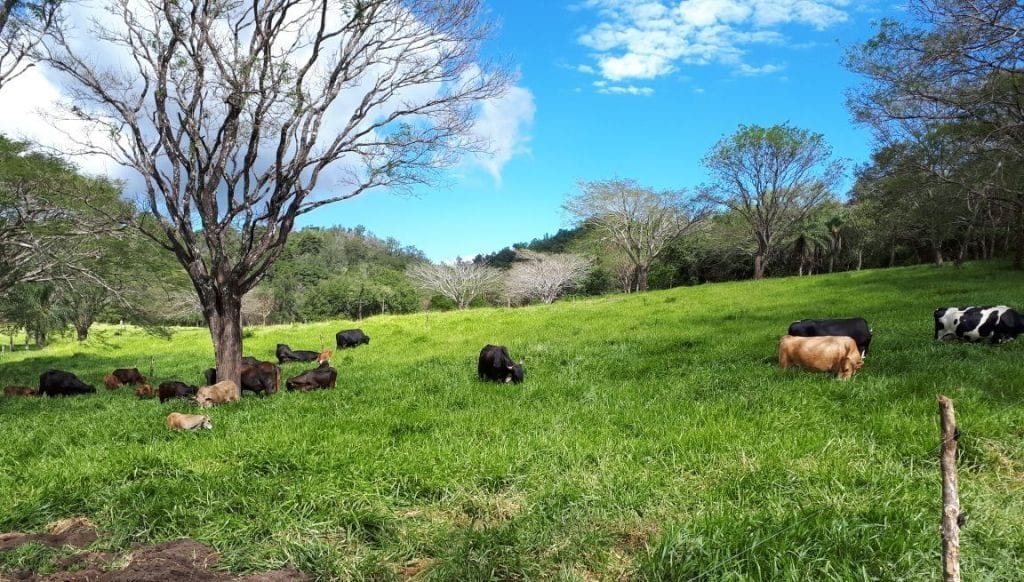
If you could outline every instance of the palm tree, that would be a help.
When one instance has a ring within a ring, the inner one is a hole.
[[[846,218],[843,213],[832,215],[825,224],[828,229],[830,239],[829,242],[829,261],[828,272],[832,274],[836,257],[841,253],[843,244],[843,234],[842,230],[846,222]]]

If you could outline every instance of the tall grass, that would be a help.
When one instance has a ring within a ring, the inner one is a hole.
[[[517,579],[785,580],[938,579],[940,484],[934,447],[938,441],[936,393],[955,399],[960,427],[962,503],[971,519],[962,533],[964,570],[971,579],[1012,580],[1024,573],[1024,389],[1021,342],[998,346],[933,342],[931,310],[941,305],[1009,303],[1024,307],[1024,275],[997,264],[971,264],[958,269],[913,268],[713,285],[524,308],[376,317],[358,323],[373,338],[370,345],[336,354],[337,390],[250,398],[211,410],[214,430],[179,434],[163,429],[165,415],[190,408],[185,402],[137,401],[128,390],[106,393],[99,380],[114,367],[137,366],[148,376],[152,356],[158,381],[175,378],[197,383],[213,356],[206,331],[182,328],[163,340],[133,329],[99,328],[90,340],[1,356],[0,384],[32,384],[48,368],[71,370],[101,391],[94,396],[60,399],[0,398],[0,531],[35,530],[58,518],[85,514],[99,525],[109,550],[185,536],[213,545],[224,554],[223,567],[240,573],[291,564],[323,580],[399,577],[403,563],[426,565],[420,576],[448,580]],[[823,375],[776,369],[775,343],[795,318],[866,316],[876,333],[866,365],[851,383]],[[245,342],[245,353],[271,360],[276,342],[314,350],[352,321],[254,329]],[[525,357],[526,383],[516,386],[480,383],[475,376],[475,356],[485,343],[507,344],[514,358]],[[310,367],[289,363],[285,377]]]

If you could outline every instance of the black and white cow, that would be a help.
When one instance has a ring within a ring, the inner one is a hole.
[[[511,358],[505,346],[497,346],[488,344],[481,350],[478,361],[478,374],[480,379],[508,383],[521,383],[524,378],[524,371],[521,363],[515,363]]]
[[[866,355],[872,338],[872,331],[864,317],[844,319],[825,319],[817,320],[807,319],[794,322],[789,326],[788,335],[804,337],[839,336],[851,337],[855,341],[863,359]]]
[[[365,334],[362,330],[357,328],[357,329],[342,330],[336,334],[336,342],[337,348],[342,349],[352,347],[356,347],[362,344],[368,345],[370,341],[370,337]]]
[[[968,341],[989,340],[993,343],[1002,343],[1013,339],[1024,331],[1024,318],[1013,309],[1004,305],[994,306],[948,307],[935,309],[934,315],[936,340],[957,339]]]

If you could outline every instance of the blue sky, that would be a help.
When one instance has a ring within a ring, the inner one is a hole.
[[[511,158],[500,167],[500,178],[473,163],[454,168],[446,184],[420,190],[412,197],[376,192],[318,211],[305,224],[363,225],[380,236],[393,236],[424,251],[434,261],[471,256],[551,233],[571,224],[560,207],[566,195],[575,191],[577,181],[624,177],[657,188],[693,188],[706,179],[699,161],[718,139],[735,131],[740,123],[768,125],[785,122],[824,134],[838,156],[860,164],[868,159],[871,144],[868,130],[854,125],[845,107],[844,91],[860,81],[840,65],[845,49],[873,35],[873,22],[888,14],[872,2],[785,0],[584,0],[572,3],[549,0],[491,0],[488,7],[502,25],[486,50],[509,59],[519,71],[518,99],[532,102],[532,107],[518,107],[519,119],[507,121],[504,128],[518,128]],[[686,17],[679,17],[685,7],[692,8]]]

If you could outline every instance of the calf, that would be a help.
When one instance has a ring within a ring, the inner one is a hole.
[[[333,355],[333,351],[329,349],[325,349],[320,352],[317,360],[318,364],[322,364],[330,361]]]
[[[58,370],[50,370],[40,375],[39,388],[38,393],[50,396],[67,396],[71,395],[95,393],[96,391],[94,387],[86,384],[80,380],[73,374]]]
[[[987,339],[993,343],[1002,343],[1013,339],[1024,331],[1024,318],[1013,309],[1004,305],[985,307],[948,307],[936,309],[933,315],[935,323],[935,340],[957,339],[968,341],[979,341]]]
[[[856,342],[847,336],[798,337],[786,334],[779,342],[779,366],[784,369],[794,366],[806,369],[834,373],[837,379],[845,380],[850,379],[862,366],[863,360]]]
[[[158,395],[161,403],[171,399],[192,399],[196,396],[197,386],[189,385],[179,381],[172,380],[163,382],[158,386]]]
[[[122,384],[146,384],[146,378],[141,374],[137,368],[131,368],[129,369],[115,369],[111,375],[115,377]]]
[[[511,358],[505,346],[497,346],[488,344],[481,350],[478,360],[478,375],[480,379],[508,383],[521,383],[524,379],[524,371],[521,362],[517,364]]]
[[[240,378],[243,390],[248,390],[263,395],[270,395],[279,391],[280,381],[280,368],[269,362],[261,362],[254,359],[250,359],[254,364],[248,365],[243,363],[240,373]],[[216,368],[210,368],[203,373],[208,385],[216,384],[217,374]]]
[[[142,384],[137,387],[135,391],[136,397],[140,399],[151,399],[156,396],[156,392],[151,385],[147,384]]]
[[[103,380],[105,387],[109,390],[116,390],[120,388],[122,384],[117,377],[112,374],[105,375]]]
[[[872,331],[869,327],[867,322],[863,317],[844,319],[827,319],[817,320],[807,319],[794,322],[789,326],[788,334],[792,336],[810,337],[833,336],[846,336],[854,339],[862,358],[866,356],[872,337]]]
[[[220,404],[239,401],[240,397],[240,392],[237,385],[232,380],[225,380],[208,386],[204,386],[198,389],[196,395],[196,400],[199,406],[203,408],[208,408]]]
[[[341,331],[336,334],[336,340],[337,348],[342,349],[353,347],[356,347],[362,344],[368,345],[370,341],[370,337],[365,334],[361,329],[350,329]]]
[[[280,363],[293,362],[293,361],[302,362],[318,361],[319,352],[307,350],[291,350],[289,346],[285,344],[277,344],[276,352],[276,356]]]
[[[337,370],[329,365],[329,362],[322,362],[318,368],[304,372],[286,381],[286,386],[289,391],[295,390],[304,391],[327,388],[332,388],[336,387]]]
[[[180,429],[184,430],[205,429],[212,429],[212,424],[208,415],[195,415],[172,412],[166,417],[166,425],[168,429]]]
[[[13,397],[14,396],[33,396],[37,394],[36,390],[30,387],[22,386],[9,386],[4,389],[5,396]]]

